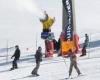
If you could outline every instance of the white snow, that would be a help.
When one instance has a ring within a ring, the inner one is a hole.
[[[43,62],[42,60],[41,65],[38,73],[41,75],[38,77],[29,77],[31,74],[31,72],[35,66],[34,56],[30,55],[32,56],[26,55],[25,57],[24,54],[21,58],[21,61],[17,64],[19,65],[19,69],[13,70],[14,71],[9,71],[9,68],[10,70],[12,64],[10,63],[9,63],[11,60],[7,63],[5,62],[0,62],[0,80],[60,80],[68,77],[68,73],[69,67],[70,62],[68,58],[67,59],[62,57],[45,58],[43,58]],[[84,76],[81,76],[77,78],[72,79],[75,80],[100,80],[100,54],[99,56],[100,52],[100,47],[97,48],[89,49],[88,50],[87,56],[82,57],[78,57],[78,66],[80,70]],[[74,68],[73,70],[72,77],[76,77],[77,75],[77,74]],[[6,61],[5,59],[4,61]]]

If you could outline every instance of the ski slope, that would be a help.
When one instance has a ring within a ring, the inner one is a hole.
[[[69,63],[70,65],[69,61],[68,57],[67,59],[60,57],[47,58],[43,58],[43,62],[42,60],[41,65],[39,71],[40,76],[38,77],[32,77],[31,74],[32,69],[35,67],[34,55],[24,55],[26,56],[21,56],[21,59],[19,63],[18,62],[19,67],[20,68],[12,71],[9,71],[9,68],[10,70],[12,63],[11,65],[11,61],[7,62],[9,63],[1,62],[0,63],[0,80],[66,80],[64,79],[68,77]],[[82,57],[78,57],[78,65],[80,69],[80,70],[84,76],[77,77],[77,74],[74,68],[73,71],[72,75],[73,79],[71,80],[100,80],[100,47],[96,48],[88,49],[88,51],[87,56]]]

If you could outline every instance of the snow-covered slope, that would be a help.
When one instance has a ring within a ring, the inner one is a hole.
[[[22,56],[20,62],[18,63],[19,67],[20,68],[12,71],[9,71],[9,69],[10,69],[12,65],[11,66],[11,61],[10,59],[8,63],[4,62],[0,62],[0,80],[61,80],[68,77],[69,64],[69,58],[65,59],[61,57],[46,58],[43,58],[43,62],[42,60],[41,65],[39,71],[40,76],[38,77],[33,77],[31,76],[31,72],[35,66],[34,57],[33,55],[30,55],[26,56]],[[82,57],[78,57],[78,67],[79,67],[81,71],[84,76],[79,76],[81,77],[75,78],[77,77],[77,73],[76,73],[75,69],[73,69],[73,73],[72,74],[73,80],[100,80],[100,54],[99,56],[100,51],[100,47],[98,48],[88,49],[88,51],[87,56]],[[4,59],[0,59],[4,61],[6,60]]]

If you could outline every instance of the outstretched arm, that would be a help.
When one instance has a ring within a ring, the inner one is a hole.
[[[48,13],[47,15],[46,11],[44,11],[45,18],[44,19],[40,19],[41,22],[46,21],[48,18]]]

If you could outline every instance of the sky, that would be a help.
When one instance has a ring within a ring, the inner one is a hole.
[[[58,33],[58,38],[61,31],[61,17],[63,16],[59,16],[62,14],[61,9],[61,1],[55,0],[57,2],[53,3],[52,4],[53,0],[48,0],[48,3],[47,0],[8,0],[10,1],[6,0],[0,0],[0,43],[4,43],[4,44],[8,43],[5,41],[8,41],[9,46],[14,46],[12,45],[18,44],[24,47],[36,47],[36,38],[39,46],[40,44],[41,46],[41,42],[43,43],[44,41],[40,38],[42,30],[42,26],[39,20],[40,16],[41,17],[43,16],[39,13],[42,13],[43,15],[43,11],[46,10],[48,14],[52,17],[56,17],[56,20],[53,26],[52,25],[53,30],[51,31]]]
[[[43,17],[43,11],[46,10],[48,14],[52,17],[55,17],[56,20],[52,27],[52,32],[54,32],[56,40],[58,39],[62,28],[62,0],[0,0],[0,45],[4,45],[5,48],[7,42],[9,46],[13,46],[17,44],[21,46],[22,47],[26,47],[24,48],[30,47],[34,47],[36,50],[36,45],[39,46],[39,45],[43,45],[44,41],[40,38],[42,30],[42,26],[39,20],[40,17]],[[99,20],[100,22],[100,9],[99,11],[100,5],[100,1],[98,0],[75,0],[75,4],[76,22],[77,32],[81,38],[82,35],[83,37],[85,33],[91,34],[98,33],[100,32],[99,25],[100,25]],[[36,43],[37,41],[37,45]]]
[[[76,18],[77,26],[76,24],[77,28],[77,31],[80,36],[80,34],[83,35],[86,31],[86,33],[91,34],[99,33],[100,31],[100,27],[99,29],[100,24],[99,20],[100,22],[100,9],[99,11],[100,5],[100,1],[98,0],[94,1],[96,0],[75,0],[76,4],[75,2],[76,9],[75,7],[76,11]]]

